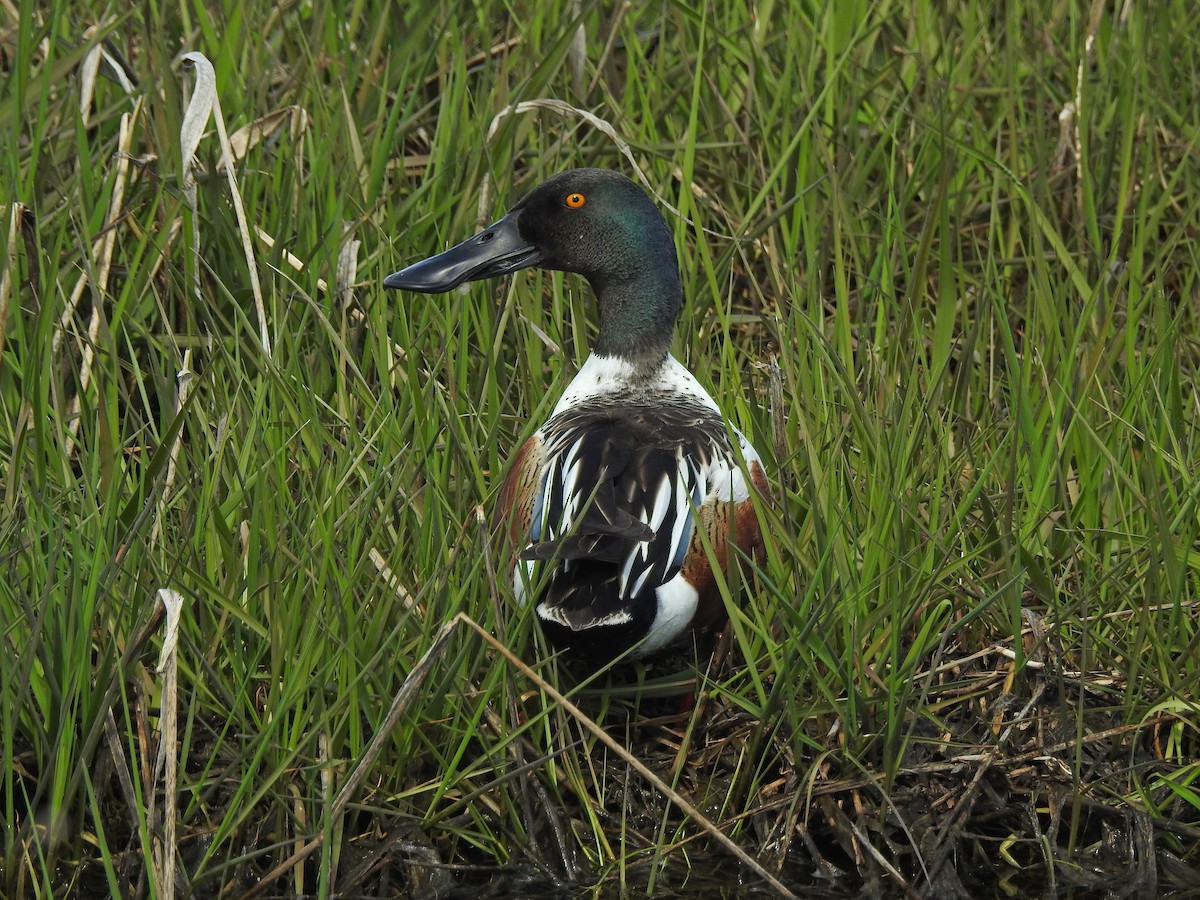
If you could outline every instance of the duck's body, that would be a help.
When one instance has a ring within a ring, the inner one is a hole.
[[[590,356],[547,421],[519,450],[501,489],[499,505],[507,515],[514,544],[524,548],[514,573],[514,588],[519,599],[534,580],[536,561],[557,561],[539,597],[537,612],[552,640],[585,655],[628,647],[644,636],[634,655],[647,656],[669,645],[689,629],[708,629],[724,619],[724,607],[701,534],[706,534],[718,560],[724,564],[728,546],[737,535],[744,550],[756,555],[762,550],[748,480],[732,449],[729,430],[712,398],[670,354],[653,375],[633,377],[620,359]],[[732,430],[755,487],[764,494],[767,488],[758,454],[740,433]]]
[[[432,292],[532,265],[578,272],[586,276],[597,294],[602,326],[595,347],[545,423],[518,451],[500,490],[499,506],[519,556],[514,566],[514,590],[519,601],[537,587],[537,613],[551,641],[589,658],[612,658],[631,648],[633,658],[651,656],[693,631],[710,631],[725,620],[725,608],[713,565],[729,572],[734,546],[755,559],[762,559],[761,533],[751,499],[752,487],[766,498],[768,489],[760,458],[748,441],[724,420],[714,400],[668,350],[681,296],[674,246],[663,219],[648,197],[623,175],[584,168],[564,173],[539,186],[495,225],[458,246],[388,277],[385,286]]]

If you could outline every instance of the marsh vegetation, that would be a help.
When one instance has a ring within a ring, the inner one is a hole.
[[[704,3],[110,4],[80,1],[0,6],[0,697],[0,888],[9,896],[413,895],[761,890],[913,896],[1150,896],[1200,887],[1200,620],[1200,289],[1200,11],[1191,2],[1080,4],[1066,0]],[[548,175],[580,164],[642,172],[677,237],[686,298],[674,349],[765,457],[776,502],[762,509],[768,559],[730,590],[729,660],[713,674],[689,662],[587,676],[564,669],[512,597],[488,516],[508,455],[546,416],[595,335],[593,302],[579,278],[529,272],[440,298],[385,294],[383,275],[467,236]],[[209,60],[228,150],[213,118],[184,122],[206,64]]]

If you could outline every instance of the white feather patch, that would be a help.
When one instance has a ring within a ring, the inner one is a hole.
[[[519,560],[514,568],[513,585],[515,599],[518,605],[524,605],[527,593],[526,588],[533,576],[534,561]]]
[[[617,357],[603,357],[592,353],[586,360],[558,402],[552,415],[574,408],[590,399],[617,392],[628,392],[667,395],[674,394],[694,400],[719,413],[716,403],[690,372],[671,355],[667,356],[662,366],[649,378],[637,373],[629,363]]]
[[[698,604],[698,592],[678,573],[675,577],[657,589],[657,612],[644,641],[638,646],[635,655],[641,657],[648,655],[669,644],[682,634],[692,623]]]
[[[562,609],[542,603],[536,609],[538,616],[545,621],[551,621],[573,630],[580,630],[570,622]],[[588,624],[587,628],[606,626],[613,626],[626,624],[632,621],[632,615],[626,611],[619,611],[596,619]]]

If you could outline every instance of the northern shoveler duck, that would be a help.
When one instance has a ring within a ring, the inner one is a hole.
[[[713,633],[727,616],[712,563],[728,571],[736,547],[758,561],[764,556],[760,527],[750,499],[752,489],[770,498],[760,456],[738,430],[725,422],[713,398],[668,351],[683,295],[675,247],[664,218],[649,197],[630,178],[604,169],[575,169],[544,181],[492,226],[452,248],[386,277],[384,287],[431,293],[534,266],[583,274],[597,297],[600,327],[594,348],[544,425],[518,450],[499,493],[499,505],[518,553],[514,569],[514,592],[522,603],[532,584],[542,585],[535,610],[551,642],[584,657],[610,659],[630,649],[633,659],[653,655],[694,632]],[[550,568],[535,576],[539,564]]]

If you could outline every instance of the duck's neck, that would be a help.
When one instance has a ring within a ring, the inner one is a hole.
[[[599,334],[592,351],[599,356],[621,358],[640,371],[649,372],[661,366],[669,350],[680,308],[682,291],[675,255],[671,246],[669,253],[650,253],[642,257],[639,265],[628,272],[610,273],[605,277],[589,279],[597,296],[600,324]]]

